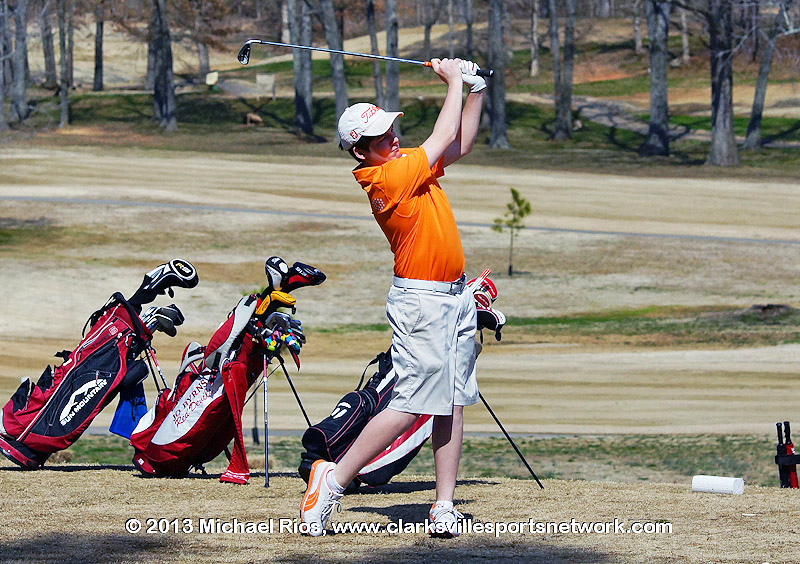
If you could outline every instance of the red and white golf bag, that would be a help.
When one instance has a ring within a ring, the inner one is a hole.
[[[217,457],[233,439],[234,447],[229,466],[220,479],[224,482],[245,483],[249,480],[249,467],[244,448],[241,418],[247,391],[262,371],[263,353],[254,339],[249,323],[258,303],[258,296],[252,295],[242,299],[228,318],[213,335],[205,348],[194,342],[187,346],[178,376],[172,389],[166,389],[161,391],[153,408],[142,418],[131,436],[131,444],[136,450],[132,463],[145,475],[155,476],[184,477],[193,466],[198,468]]]

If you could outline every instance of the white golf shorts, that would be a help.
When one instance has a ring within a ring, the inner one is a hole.
[[[388,319],[393,331],[391,352],[396,379],[389,408],[401,412],[447,416],[452,415],[454,405],[465,406],[475,404],[479,400],[475,366],[476,355],[476,309],[472,293],[467,290],[455,295],[431,290],[406,289],[392,285],[388,294],[386,310]]]

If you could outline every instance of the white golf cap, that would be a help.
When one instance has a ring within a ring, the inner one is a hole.
[[[397,117],[403,116],[403,112],[386,112],[373,104],[367,103],[360,103],[347,107],[338,120],[338,132],[340,140],[340,147],[345,150],[349,149],[363,136],[378,136],[384,134],[392,125]]]

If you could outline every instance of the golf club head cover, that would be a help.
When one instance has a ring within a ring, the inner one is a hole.
[[[204,360],[205,366],[215,372],[219,371],[223,362],[227,358],[234,343],[246,327],[256,309],[258,298],[254,293],[242,298],[227,319],[214,334],[206,347]]]
[[[289,270],[281,285],[280,290],[287,293],[301,287],[318,285],[325,281],[326,275],[316,268],[312,266],[299,262],[295,262]]]
[[[486,308],[479,304],[476,304],[477,316],[477,329],[480,331],[485,328],[489,329],[495,332],[495,337],[497,341],[501,341],[501,331],[506,322],[506,317],[501,311],[491,308]]]
[[[142,284],[128,301],[140,311],[143,304],[152,302],[157,296],[168,292],[171,297],[175,297],[171,287],[178,286],[185,288],[193,288],[198,284],[199,278],[195,267],[188,261],[177,258],[158,266],[145,274]]]
[[[281,289],[283,283],[289,271],[288,264],[280,257],[276,256],[272,256],[265,261],[265,273],[267,277],[267,294],[271,293],[272,291]]]
[[[200,343],[192,341],[188,344],[184,350],[178,374],[182,374],[192,365],[203,360],[205,349]]]

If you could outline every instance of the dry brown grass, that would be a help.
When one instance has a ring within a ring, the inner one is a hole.
[[[34,473],[16,472],[0,462],[4,496],[0,504],[5,520],[0,533],[0,550],[4,562],[108,563],[113,562],[193,562],[197,563],[304,562],[339,563],[426,562],[471,563],[501,560],[544,563],[750,563],[755,562],[794,563],[797,549],[790,528],[800,515],[798,492],[748,486],[741,497],[694,493],[686,486],[659,484],[613,484],[596,482],[546,480],[542,491],[531,481],[490,478],[464,479],[456,492],[459,509],[475,522],[610,522],[671,524],[672,534],[506,534],[499,536],[473,533],[454,540],[429,539],[423,532],[403,535],[352,533],[313,539],[289,533],[257,534],[220,534],[175,532],[130,534],[125,531],[125,520],[135,517],[147,527],[147,519],[188,519],[196,529],[200,519],[218,519],[224,522],[263,522],[295,519],[305,484],[297,477],[271,476],[269,489],[262,488],[263,476],[254,476],[249,486],[222,485],[215,479],[157,480],[140,478],[129,470],[65,465]],[[404,476],[388,487],[343,498],[344,513],[334,515],[335,522],[422,523],[433,496],[433,485],[429,476]]]

